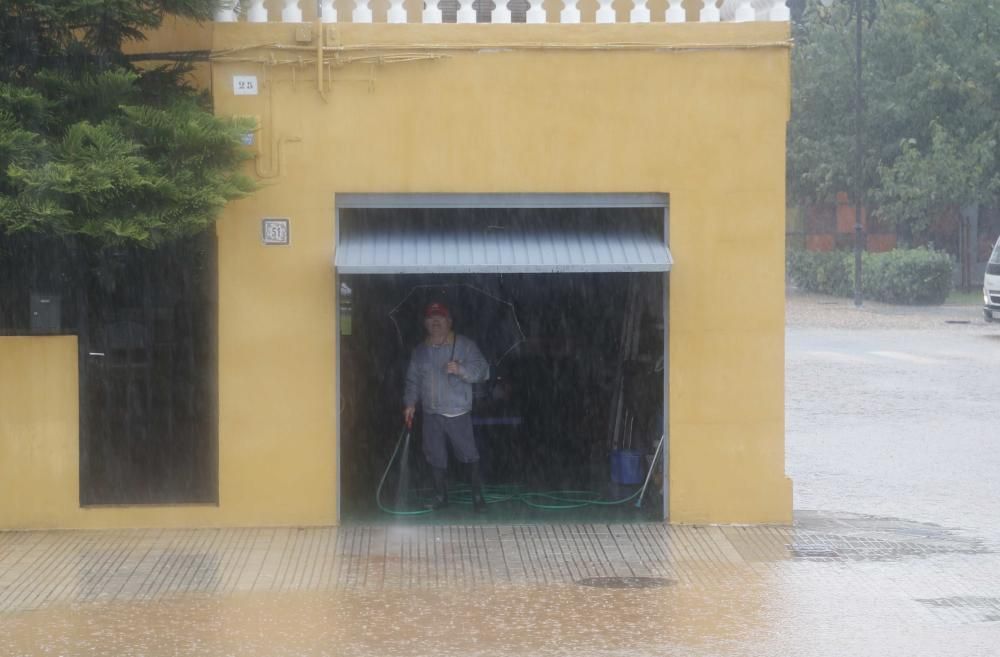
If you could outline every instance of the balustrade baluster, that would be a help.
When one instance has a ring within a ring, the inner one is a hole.
[[[494,0],[495,5],[491,15],[491,22],[495,24],[509,24],[511,21],[511,13],[507,5],[508,0]]]
[[[527,12],[526,18],[526,22],[532,24],[546,23],[547,19],[546,11],[542,5],[542,0],[530,0],[530,7]]]
[[[752,5],[751,0],[740,0],[733,17],[734,22],[753,22],[756,18],[756,13]]]
[[[425,0],[422,18],[424,23],[442,23],[442,13],[438,5],[439,0]]]
[[[596,14],[596,23],[606,24],[616,22],[616,14],[612,4],[613,0],[598,0],[599,4],[599,7]]]
[[[631,23],[650,23],[650,11],[647,5],[647,0],[634,0],[634,6],[630,13],[630,19]]]
[[[580,23],[581,15],[578,6],[577,7],[579,0],[564,0],[564,7],[561,11],[560,16],[561,23],[568,24],[575,24]]]
[[[214,19],[217,22],[236,22],[237,18],[238,0],[221,0],[216,11]]]
[[[403,4],[403,0],[390,0],[390,5],[387,12],[387,22],[394,24],[406,23],[408,18],[406,10]]]
[[[251,4],[248,10],[247,17],[248,21],[254,23],[264,23],[268,21],[268,15],[267,10],[264,6],[264,0],[250,0]]]
[[[334,4],[334,0],[321,0],[320,13],[321,22],[326,23],[337,23],[337,12]]]
[[[370,0],[355,0],[355,7],[352,13],[352,21],[355,23],[373,23],[373,14],[370,5]]]
[[[669,6],[666,11],[665,19],[667,23],[682,23],[686,21],[686,12],[683,6],[683,0],[669,0]]]
[[[282,22],[291,23],[298,23],[302,22],[302,12],[299,6],[299,0],[285,0],[285,6],[282,12]]]
[[[703,0],[703,7],[700,11],[700,22],[720,22],[720,13],[719,9],[716,5],[716,0]]]
[[[457,12],[456,19],[456,23],[476,23],[476,11],[473,7],[473,0],[459,0],[460,7]]]
[[[786,0],[776,0],[773,4],[770,10],[769,19],[772,21],[790,21],[790,10],[787,4]]]

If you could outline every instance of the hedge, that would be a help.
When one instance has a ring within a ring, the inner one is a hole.
[[[893,304],[930,305],[943,303],[951,290],[953,266],[950,256],[946,253],[922,247],[913,249],[896,249],[885,253],[862,253],[862,292],[865,298]],[[788,253],[787,270],[792,281],[802,290],[838,296],[852,296],[854,284],[854,253],[849,251],[819,252],[792,250]]]

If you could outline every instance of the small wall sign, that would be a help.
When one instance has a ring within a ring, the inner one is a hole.
[[[264,218],[262,221],[262,241],[264,245],[289,245],[289,219],[285,218]]]
[[[234,95],[258,95],[258,84],[256,76],[233,76],[233,85]]]

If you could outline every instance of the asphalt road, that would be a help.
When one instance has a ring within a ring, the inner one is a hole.
[[[795,510],[845,511],[933,523],[959,528],[1000,543],[1000,324],[983,323],[978,307],[899,308],[870,303],[857,310],[849,301],[791,294],[787,306],[786,361],[786,471],[795,483]]]

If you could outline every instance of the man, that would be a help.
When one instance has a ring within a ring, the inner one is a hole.
[[[432,470],[434,487],[434,499],[429,508],[440,509],[448,505],[446,479],[448,458],[446,439],[457,459],[466,467],[473,494],[473,509],[477,512],[485,511],[486,505],[483,495],[478,452],[475,445],[470,413],[473,399],[472,384],[487,380],[489,365],[473,340],[452,332],[452,317],[444,303],[434,302],[425,307],[424,326],[428,337],[413,350],[407,373],[404,394],[404,418],[408,426],[412,425],[417,402],[421,403],[423,414],[423,453]]]

